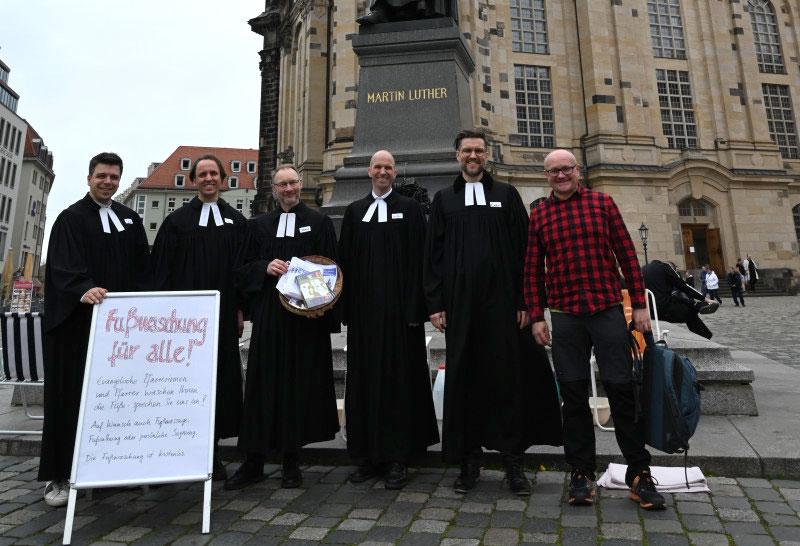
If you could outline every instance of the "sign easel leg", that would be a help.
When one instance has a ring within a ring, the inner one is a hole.
[[[69,545],[71,542],[71,538],[77,495],[77,491],[74,487],[70,487],[64,531],[62,544]]]
[[[203,510],[202,533],[207,535],[210,531],[211,503],[212,480],[210,478],[205,481],[204,487]]]

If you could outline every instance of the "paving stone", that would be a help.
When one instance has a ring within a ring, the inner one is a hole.
[[[254,520],[240,520],[234,522],[229,526],[227,530],[231,531],[248,533],[253,534],[262,528],[266,524],[262,521]]]
[[[171,523],[177,525],[194,525],[199,524],[202,520],[202,513],[198,511],[187,511],[177,516],[171,520]]]
[[[523,512],[494,512],[490,518],[490,527],[509,528],[517,528],[521,526],[523,521]]]
[[[756,522],[760,520],[758,516],[753,510],[743,510],[728,508],[720,508],[718,511],[720,519],[724,521],[739,522]]]
[[[448,523],[444,521],[419,519],[414,521],[411,525],[410,533],[432,533],[441,534],[446,530]]]
[[[294,526],[298,524],[309,517],[307,514],[287,512],[279,515],[271,520],[269,523],[270,525],[285,526]]]
[[[490,519],[490,515],[479,513],[469,513],[459,512],[456,517],[454,523],[459,526],[478,527],[484,527],[488,526]]]
[[[716,516],[695,515],[683,515],[682,518],[683,524],[686,529],[691,531],[710,532],[719,533],[723,532],[723,528],[721,522]]]
[[[496,504],[496,510],[501,511],[509,511],[522,512],[526,509],[527,505],[525,501],[516,499],[499,499]]]
[[[674,501],[705,502],[710,502],[711,498],[711,494],[704,492],[697,492],[695,493],[676,493],[669,495]],[[721,489],[724,489],[728,486],[722,486]]]
[[[366,540],[366,533],[357,531],[341,530],[337,529],[329,532],[321,541],[323,543],[348,544],[357,544]]]
[[[684,535],[672,534],[648,534],[646,536],[648,543],[657,546],[689,546],[689,541]],[[603,543],[607,545],[607,542]]]
[[[78,530],[97,519],[95,516],[84,516],[76,515],[73,519],[73,532]],[[65,517],[62,517],[58,522],[44,530],[45,533],[59,534],[63,534],[65,523]],[[3,535],[3,529],[0,527],[0,535]]]
[[[744,492],[740,486],[734,485],[722,485],[713,488],[712,492],[714,497],[728,496],[741,497],[745,496]]]
[[[530,533],[523,532],[522,539],[523,543],[550,544],[556,544],[558,540],[558,534]]]
[[[706,481],[714,493],[715,490],[714,485],[735,485],[739,482],[734,478],[720,477],[708,477]]]
[[[483,544],[490,546],[509,546],[518,544],[520,539],[518,530],[507,528],[489,528],[486,532],[483,538]]]
[[[678,501],[676,504],[677,511],[683,514],[712,515],[715,514],[714,508],[711,503]]]
[[[392,543],[401,538],[406,532],[405,528],[393,527],[385,527],[375,526],[366,535],[367,539],[371,541],[387,541]]]
[[[759,488],[745,488],[745,492],[746,496],[753,500],[760,501],[774,501],[778,502],[784,500],[782,496],[775,489]]]
[[[447,538],[440,541],[440,546],[477,546],[480,544],[480,540],[476,539],[460,538]]]
[[[606,522],[619,523],[639,523],[639,516],[635,504],[631,503],[623,508],[606,508],[605,506],[601,506],[602,519]]]
[[[493,509],[493,505],[485,503],[468,502],[464,502],[460,508],[459,507],[459,512],[466,513],[478,513],[487,514],[491,513]]]
[[[430,495],[426,493],[404,491],[399,493],[396,499],[397,502],[405,502],[417,504],[422,504],[426,502],[430,497]]]
[[[559,518],[562,512],[560,503],[546,506],[529,506],[525,513],[526,517],[546,518],[555,519]]]
[[[326,503],[319,506],[314,512],[315,515],[329,517],[343,517],[351,511],[352,506],[347,504],[336,504]]]
[[[324,538],[327,534],[329,530],[325,528],[301,526],[297,528],[290,534],[288,538],[293,539],[314,541],[318,541]]]
[[[407,513],[387,512],[377,520],[376,524],[377,526],[400,527],[405,527],[409,525],[413,518],[413,514]]]
[[[549,483],[562,484],[566,481],[568,474],[563,472],[549,471],[540,471],[535,474],[535,483],[538,484]]]
[[[561,523],[563,527],[586,527],[595,528],[597,525],[597,516],[593,513],[590,515],[566,514],[561,518]]]
[[[426,508],[421,510],[418,516],[420,519],[424,519],[448,521],[452,520],[456,514],[452,509],[442,508]]]
[[[398,542],[398,546],[438,546],[440,542],[439,536],[434,534],[420,533],[413,533],[405,536]]]
[[[731,537],[734,544],[750,546],[774,546],[774,541],[769,536],[765,535],[732,534]]]
[[[392,541],[378,541],[368,540],[360,543],[359,542],[359,546],[394,546],[394,542]]]
[[[530,519],[526,518],[522,526],[522,531],[532,534],[550,534],[558,532],[558,525],[556,521],[551,519],[538,519],[540,518]]]
[[[787,488],[781,487],[779,490],[780,492],[787,500],[800,501],[800,488]]]
[[[297,488],[299,489],[277,489],[270,497],[274,499],[285,500],[292,500],[304,494],[307,490]]]
[[[757,501],[755,504],[757,510],[762,513],[779,514],[795,515],[796,511],[790,507],[787,503],[783,502]]]
[[[0,519],[0,524],[17,525],[23,524],[39,516],[44,513],[44,509],[23,508],[7,514]]]
[[[683,529],[679,522],[675,520],[644,520],[644,528],[647,533],[683,533]]]
[[[359,508],[355,509],[349,513],[348,518],[355,519],[368,519],[375,520],[379,518],[383,510],[377,509],[371,509]]]
[[[752,508],[750,502],[746,497],[715,497],[713,500],[714,505],[718,508],[732,508],[744,510],[748,510]],[[759,502],[765,502],[764,500]]]
[[[213,538],[209,544],[212,546],[232,546],[244,544],[252,538],[252,535],[247,533],[235,532],[225,532]]]
[[[596,529],[578,528],[566,528],[562,530],[561,537],[561,544],[564,546],[585,546],[588,544],[595,544],[597,541],[597,533]]]
[[[337,530],[346,531],[354,531],[365,532],[371,529],[375,524],[375,520],[360,519],[356,519],[348,518],[343,521],[337,528]]]
[[[233,500],[224,506],[225,510],[231,510],[239,512],[248,512],[254,508],[259,503],[256,501]]]
[[[760,523],[754,522],[725,522],[724,527],[728,534],[745,534],[749,535],[766,534],[766,531]]]
[[[741,486],[749,488],[772,488],[772,484],[769,480],[760,478],[737,478],[737,481]]]
[[[303,526],[310,527],[321,527],[330,529],[337,526],[341,522],[341,518],[332,517],[316,516],[313,515],[303,522]]]
[[[447,536],[455,538],[480,539],[484,533],[484,529],[481,527],[472,527],[450,526],[447,531]]]
[[[642,540],[642,529],[640,525],[623,523],[602,523],[601,533],[604,539],[617,539]]]
[[[257,506],[242,516],[242,519],[249,520],[256,520],[265,522],[269,521],[279,514],[281,510],[276,508],[268,508],[260,506]]]
[[[785,540],[789,540],[800,541],[800,531],[795,527],[771,526],[770,529],[771,534],[777,539],[782,541]]]

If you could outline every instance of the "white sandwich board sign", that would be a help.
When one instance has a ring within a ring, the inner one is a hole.
[[[219,291],[109,293],[101,304],[94,306],[70,482],[71,487],[64,532],[64,544],[70,544],[77,490],[81,489],[180,482],[205,481],[202,532],[210,532],[210,499],[213,462],[219,296]]]

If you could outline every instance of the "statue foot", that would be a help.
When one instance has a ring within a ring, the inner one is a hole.
[[[357,18],[356,21],[359,25],[369,25],[383,23],[388,22],[388,18],[386,13],[381,8],[377,8],[368,14]]]

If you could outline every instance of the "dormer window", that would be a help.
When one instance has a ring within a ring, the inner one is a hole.
[[[231,161],[231,170],[236,173],[240,172],[241,168],[241,162],[239,161]]]
[[[232,176],[228,178],[229,188],[234,189],[238,188],[238,177]]]
[[[185,175],[181,174],[177,174],[176,176],[175,174],[175,186],[178,187],[184,187],[185,185]]]
[[[248,161],[247,164],[247,172],[250,174],[254,174],[256,171],[256,162],[254,161]]]
[[[191,166],[191,159],[189,158],[183,158],[180,160],[181,170],[186,171],[190,170]]]

